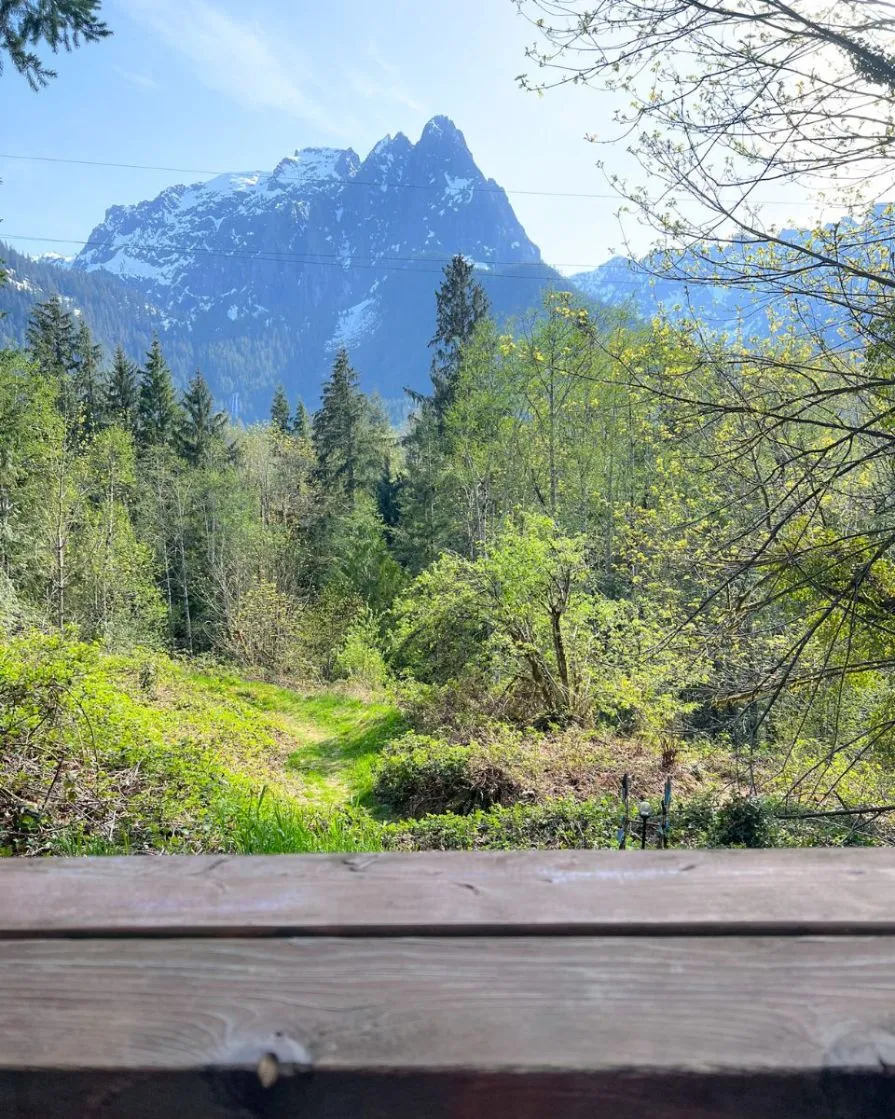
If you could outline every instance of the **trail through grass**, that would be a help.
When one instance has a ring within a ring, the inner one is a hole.
[[[282,788],[302,803],[317,808],[330,808],[351,803],[364,804],[376,812],[376,805],[372,801],[373,765],[381,748],[404,731],[403,719],[397,709],[387,703],[367,701],[335,692],[309,694],[272,684],[246,680],[240,677],[217,673],[195,673],[195,682],[212,694],[236,698],[262,712],[283,734],[277,738],[281,751],[279,762]]]

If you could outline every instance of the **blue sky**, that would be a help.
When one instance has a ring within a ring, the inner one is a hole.
[[[426,120],[438,113],[448,114],[463,131],[480,168],[509,190],[607,192],[596,159],[607,154],[585,141],[585,133],[610,131],[611,106],[595,91],[576,86],[541,98],[519,91],[514,77],[525,68],[524,48],[535,35],[508,0],[278,0],[105,0],[102,11],[115,37],[57,60],[58,79],[37,95],[8,67],[0,79],[4,107],[0,127],[0,152],[226,171],[272,169],[283,155],[306,145],[351,146],[363,156],[383,134],[404,131],[415,141]],[[172,183],[199,180],[199,175],[39,163],[0,158],[0,235],[26,251],[77,252],[77,245],[38,243],[25,237],[85,239],[109,205],[150,198]],[[510,200],[527,231],[549,262],[571,271],[597,265],[623,246],[613,201],[512,195]]]

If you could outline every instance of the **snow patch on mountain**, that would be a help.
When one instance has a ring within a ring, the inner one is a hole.
[[[45,252],[34,258],[37,262],[42,263],[49,264],[59,268],[69,268],[75,258],[69,254],[68,256],[55,252]]]
[[[473,194],[473,180],[469,178],[455,177],[445,171],[444,176],[447,185],[444,192],[445,197],[457,205],[471,202]]]
[[[374,332],[381,322],[377,299],[369,297],[340,313],[335,331],[326,348],[332,353],[340,347],[350,348]]]
[[[284,188],[324,188],[351,178],[356,174],[360,164],[359,157],[352,149],[345,150],[326,148],[309,148],[295,151],[294,155],[284,158],[277,167],[271,177],[272,185]]]

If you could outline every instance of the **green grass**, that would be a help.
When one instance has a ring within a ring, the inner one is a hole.
[[[228,834],[231,849],[240,854],[273,854],[369,851],[382,849],[383,827],[361,811],[342,808],[326,810],[314,810],[280,798],[267,798],[263,792],[256,800],[237,799],[225,812],[222,822]]]
[[[330,809],[361,803],[376,812],[372,797],[374,763],[381,749],[406,729],[403,720],[397,709],[387,703],[363,700],[336,692],[306,693],[267,683],[248,680],[222,672],[192,674],[194,681],[208,693],[239,701],[260,711],[283,732],[282,785],[302,805],[318,809]]]

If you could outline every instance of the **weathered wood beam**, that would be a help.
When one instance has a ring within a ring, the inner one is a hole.
[[[255,857],[142,857],[95,859],[0,860],[0,938],[94,936],[210,936],[581,935],[853,935],[895,933],[895,852],[889,849],[688,852],[509,852]]]
[[[892,1114],[895,1085],[895,942],[890,938],[663,938],[641,937],[350,939],[324,937],[274,940],[55,940],[6,942],[0,950],[0,1115],[170,1115],[435,1116],[634,1116],[645,1107],[650,1117],[786,1115],[787,1119]]]

